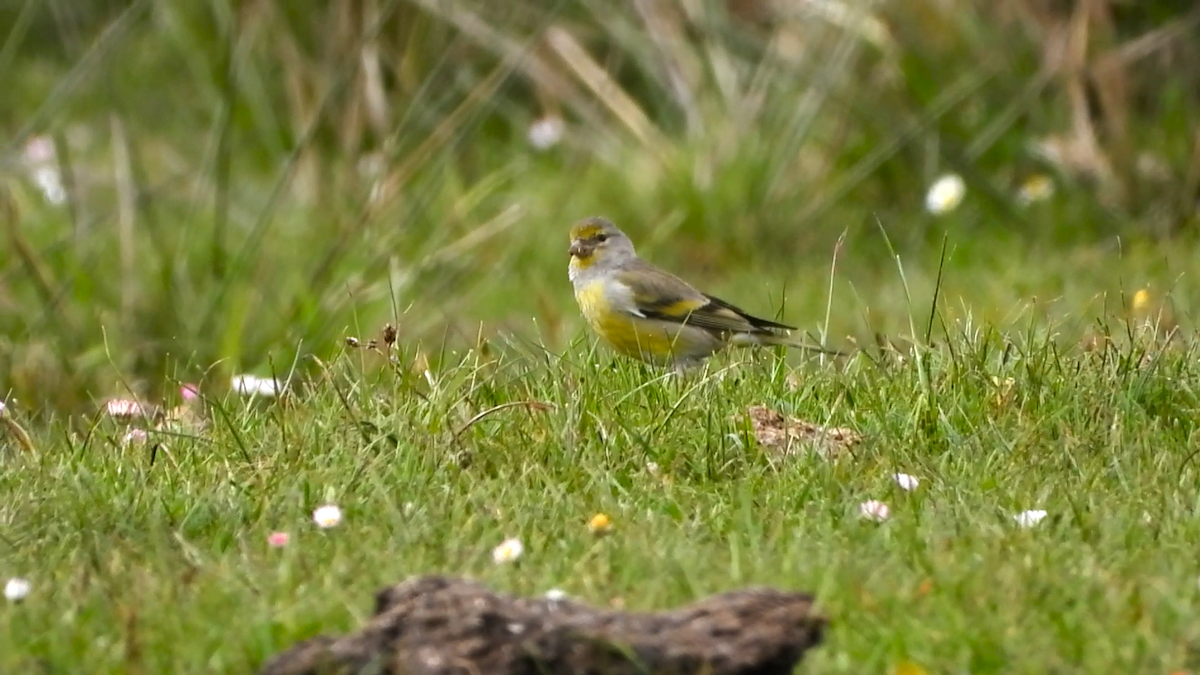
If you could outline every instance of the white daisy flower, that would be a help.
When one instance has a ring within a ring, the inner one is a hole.
[[[53,141],[47,136],[35,136],[29,140],[24,149],[23,158],[35,182],[38,186],[47,202],[56,205],[62,205],[66,200],[66,193],[58,166],[55,147]]]
[[[897,473],[892,476],[899,487],[906,491],[912,491],[918,488],[920,482],[917,477],[903,473]]]
[[[563,119],[556,115],[547,115],[535,121],[530,127],[528,133],[528,140],[536,150],[543,151],[555,146],[560,142],[565,130],[565,125]]]
[[[492,556],[495,563],[500,564],[515,562],[523,554],[523,545],[519,538],[510,538],[505,540],[493,550]]]
[[[935,181],[929,189],[926,196],[926,210],[932,214],[938,215],[950,212],[960,205],[965,195],[966,187],[962,178],[956,174],[948,174],[942,176]]]
[[[1037,524],[1048,515],[1045,510],[1026,510],[1014,516],[1014,519],[1019,526],[1025,528],[1030,528]]]
[[[319,527],[323,529],[327,529],[337,526],[342,521],[342,511],[338,506],[330,504],[319,507],[315,509],[312,515],[313,522]]]
[[[32,585],[28,580],[21,578],[11,578],[6,583],[4,589],[4,595],[7,600],[13,602],[17,602],[26,598],[32,589]]]
[[[264,378],[253,375],[245,374],[232,376],[232,389],[239,394],[252,397],[259,396],[270,398],[278,396],[283,390],[284,386],[275,378]]]

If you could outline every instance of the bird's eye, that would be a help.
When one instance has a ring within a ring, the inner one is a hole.
[[[596,240],[601,243],[605,241],[609,238],[609,235],[605,234],[606,233],[602,233],[597,235],[596,236]]]

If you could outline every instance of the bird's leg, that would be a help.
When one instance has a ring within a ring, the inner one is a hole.
[[[672,366],[673,376],[682,377],[696,373],[700,368],[705,360],[701,359],[691,359],[681,358],[673,361]]]

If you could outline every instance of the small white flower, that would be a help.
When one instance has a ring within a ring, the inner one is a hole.
[[[327,529],[337,526],[342,521],[342,513],[339,507],[335,505],[330,504],[319,507],[315,509],[312,515],[313,521],[317,526],[323,529]]]
[[[1046,517],[1047,513],[1045,510],[1026,510],[1014,516],[1014,519],[1020,527],[1027,528],[1032,527]]]
[[[919,485],[919,480],[917,477],[903,473],[897,473],[892,476],[899,487],[906,491],[914,491]]]
[[[17,602],[26,598],[31,591],[32,587],[31,583],[27,580],[22,578],[11,578],[6,583],[4,589],[4,595],[6,599],[13,602]]]
[[[651,461],[646,463],[646,469],[649,474],[656,477],[660,475],[661,472],[660,467],[656,462]]]
[[[0,401],[0,415],[4,414],[6,410],[6,404],[2,401]]]
[[[23,158],[32,175],[34,181],[42,192],[45,199],[52,204],[58,205],[66,202],[66,193],[57,162],[55,147],[53,142],[48,136],[35,136],[29,140],[24,149]]]
[[[557,602],[565,600],[568,597],[565,591],[558,588],[552,588],[545,593],[545,598],[553,602]]]
[[[272,398],[280,394],[283,390],[283,385],[277,379],[260,377],[253,375],[246,374],[242,375],[235,375],[232,379],[232,388],[239,394],[253,397],[258,396]]]
[[[937,179],[929,189],[926,196],[926,208],[931,214],[938,215],[950,212],[960,205],[965,195],[966,189],[963,179],[956,174],[947,174]]]
[[[884,503],[877,500],[869,500],[859,505],[860,518],[881,522],[889,518],[890,514],[890,508]]]
[[[500,564],[508,563],[516,561],[523,554],[523,544],[518,538],[510,538],[505,540],[493,550],[492,556],[495,563]]]
[[[58,169],[53,167],[41,167],[34,170],[33,174],[34,180],[42,192],[44,199],[51,204],[60,205],[66,202],[66,192]]]
[[[549,149],[559,143],[565,130],[565,124],[561,117],[554,115],[547,115],[534,122],[530,127],[528,133],[528,140],[535,149],[540,151]]]

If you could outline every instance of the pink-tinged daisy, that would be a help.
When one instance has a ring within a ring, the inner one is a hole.
[[[135,400],[125,399],[113,399],[106,402],[105,408],[108,415],[117,418],[129,418],[146,415],[144,406]]]
[[[890,508],[884,503],[877,500],[868,500],[859,505],[860,518],[880,522],[887,520],[890,515]]]
[[[122,441],[124,445],[139,444],[145,442],[148,438],[148,434],[145,430],[135,428],[128,431],[123,438]]]

